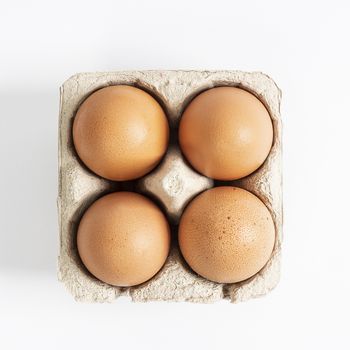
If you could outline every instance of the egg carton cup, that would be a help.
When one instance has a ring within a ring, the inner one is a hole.
[[[85,73],[74,75],[63,84],[60,90],[59,142],[59,185],[58,208],[59,215],[60,249],[58,260],[58,276],[76,300],[90,302],[110,302],[121,296],[128,296],[135,302],[162,301],[185,301],[203,303],[209,303],[225,299],[235,303],[264,295],[276,286],[280,277],[280,264],[282,233],[282,215],[281,128],[280,107],[281,91],[270,77],[260,72],[224,71],[122,71],[103,73]],[[243,188],[253,193],[263,201],[270,211],[276,228],[276,241],[271,257],[262,270],[252,277],[242,282],[231,284],[224,284],[212,282],[201,277],[191,270],[182,257],[177,244],[177,224],[185,207],[191,199],[204,190],[221,185],[230,185]],[[163,107],[168,119],[171,130],[169,148],[161,163],[151,173],[135,181],[123,182],[114,182],[101,178],[86,168],[76,154],[72,137],[72,126],[75,115],[82,102],[93,92],[103,87],[120,84],[132,85],[142,89],[154,96]],[[95,200],[108,193],[121,190],[134,191],[150,196],[164,211],[168,218],[172,228],[172,242],[170,252],[165,265],[152,279],[140,285],[128,288],[111,286],[100,281],[90,274],[81,262],[77,249],[76,236],[79,222],[84,212]],[[202,91],[219,86],[233,86],[243,88],[257,96],[264,104],[269,112],[273,123],[274,137],[272,149],[264,164],[256,171],[247,177],[233,181],[214,181],[194,171],[181,154],[177,140],[177,127],[183,111],[190,101]]]

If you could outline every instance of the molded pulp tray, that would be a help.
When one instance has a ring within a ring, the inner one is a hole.
[[[95,302],[109,302],[120,296],[130,296],[133,301],[186,301],[206,303],[227,299],[233,302],[237,302],[264,295],[278,284],[280,272],[280,258],[282,234],[281,144],[280,91],[271,78],[259,72],[250,73],[238,71],[127,71],[125,72],[95,73],[77,74],[66,81],[61,88],[59,127],[59,194],[58,201],[60,236],[59,271],[59,278],[77,300]],[[233,185],[249,190],[260,198],[270,210],[276,229],[276,242],[271,258],[262,270],[250,279],[234,284],[221,284],[209,281],[195,274],[184,261],[179,252],[177,241],[177,223],[186,204],[201,191],[219,185]],[[78,107],[91,93],[103,87],[119,84],[128,84],[144,89],[155,97],[163,107],[168,118],[171,130],[170,145],[167,153],[160,165],[148,175],[135,181],[119,183],[102,179],[87,169],[78,158],[74,149],[72,138],[72,124]],[[120,288],[103,283],[91,275],[83,265],[78,254],[76,244],[76,233],[81,216],[93,201],[107,193],[120,190],[128,190],[140,192],[154,199],[165,212],[172,224],[172,244],[169,256],[161,271],[149,281],[141,285],[128,288]],[[214,181],[203,176],[194,171],[183,158],[177,144],[177,127],[183,110],[192,99],[201,92],[216,86],[235,86],[243,88],[255,94],[265,105],[270,113],[274,130],[274,142],[270,153],[264,164],[252,174],[242,179],[228,182]]]

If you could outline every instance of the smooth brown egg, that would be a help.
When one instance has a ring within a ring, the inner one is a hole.
[[[235,283],[246,279],[259,272],[268,261],[273,249],[275,240],[275,232],[274,223],[268,209],[259,198],[247,191],[236,187],[225,186],[211,189],[204,192],[195,198],[187,207],[181,219],[179,227],[179,245],[184,258],[192,269],[200,275],[212,281],[223,283]]]
[[[151,95],[140,89],[130,86],[120,85],[103,88],[95,92],[84,101],[77,112],[73,126],[73,138],[76,151],[85,165],[95,173],[107,179],[119,181],[131,180],[142,176],[149,172],[159,163],[167,148],[169,135],[169,128],[166,116],[160,105]]]
[[[233,87],[218,87],[207,90],[196,97],[184,111],[179,128],[179,140],[182,151],[187,159],[197,171],[209,177],[220,180],[231,180],[244,177],[253,172],[261,166],[270,152],[273,139],[273,129],[270,115],[261,101],[252,94],[242,89]]]
[[[168,255],[170,247],[170,232],[168,223],[162,211],[149,199],[139,194],[130,192],[116,192],[105,196],[94,202],[85,213],[80,222],[77,235],[77,245],[79,254],[84,265],[98,279],[111,285],[124,287],[137,285],[150,279],[161,269]]]

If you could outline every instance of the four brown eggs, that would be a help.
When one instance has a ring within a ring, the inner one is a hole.
[[[270,258],[275,243],[275,226],[269,210],[260,199],[248,191],[232,186],[218,186],[201,193],[190,202],[182,215],[178,229],[178,240],[181,253],[191,269],[204,278],[221,283],[233,283],[245,280],[260,271]],[[76,152],[83,163],[95,174],[113,181],[125,181],[137,179],[152,171],[163,158],[169,144],[169,126],[165,112],[157,100],[143,90],[132,86],[118,85],[100,89],[89,96],[81,105],[76,114],[73,125],[73,139]],[[235,180],[251,174],[263,164],[271,150],[273,139],[273,128],[270,116],[263,103],[248,91],[234,87],[216,87],[202,92],[190,102],[181,117],[178,134],[180,149],[189,163],[197,172],[216,180]],[[87,209],[80,222],[77,234],[77,245],[80,258],[89,272],[101,281],[112,285],[126,287],[140,284],[152,278],[163,266],[169,253],[171,241],[170,228],[166,217],[154,202],[142,195],[132,192],[116,192],[104,196],[97,200]]]

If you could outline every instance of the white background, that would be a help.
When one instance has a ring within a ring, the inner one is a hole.
[[[350,349],[350,272],[349,252],[350,246],[349,204],[350,136],[349,124],[350,78],[350,6],[348,1],[191,1],[187,0],[161,1],[4,1],[0,0],[0,177],[0,349],[99,349],[108,348],[150,349]],[[274,78],[283,91],[284,147],[284,205],[285,215],[282,277],[279,286],[266,297],[236,305],[225,302],[209,305],[162,303],[134,304],[123,298],[112,304],[77,304],[56,278],[56,259],[58,252],[58,233],[56,208],[57,186],[57,129],[59,94],[58,88],[63,81],[76,72],[130,69],[177,69],[235,69],[264,71]]]

